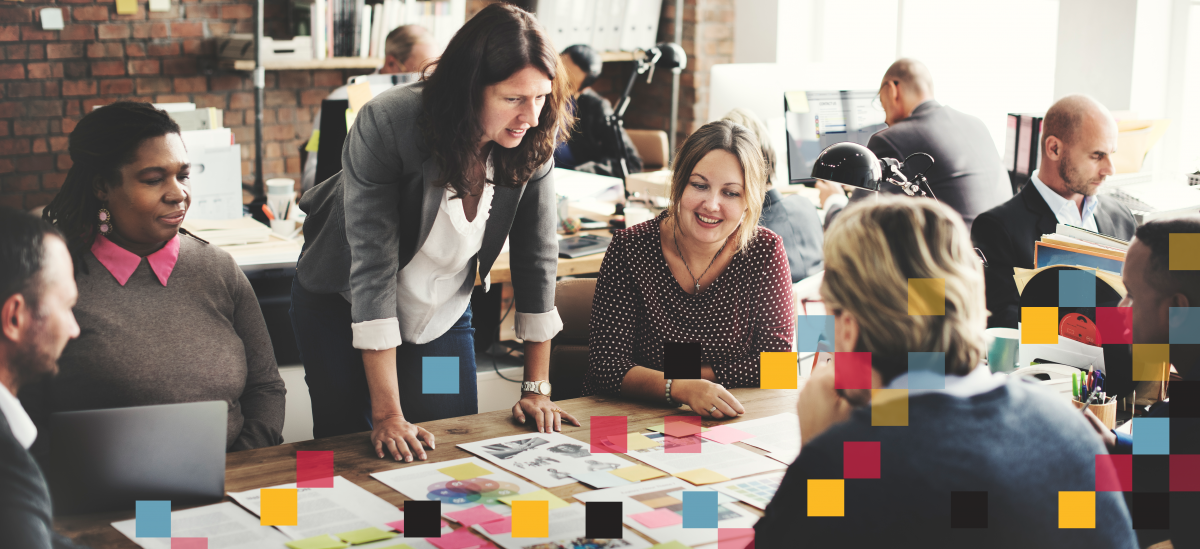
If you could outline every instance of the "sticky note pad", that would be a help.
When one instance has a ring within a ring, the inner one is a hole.
[[[722,425],[713,428],[707,432],[700,433],[699,436],[706,439],[723,444],[729,444],[754,437],[755,436],[727,425]]]
[[[350,544],[334,537],[329,535],[320,535],[294,541],[286,542],[285,546],[291,549],[343,549],[349,547]]]
[[[666,428],[664,423],[659,423],[659,424],[647,427],[647,431],[648,430],[656,432],[666,434]],[[705,427],[701,427],[699,432],[706,432],[710,430],[709,428]],[[693,416],[698,418],[700,416]],[[680,417],[686,417],[685,415]]]
[[[260,524],[266,526],[296,526],[298,521],[298,489],[260,489]]]
[[[1168,379],[1170,354],[1168,344],[1132,344],[1132,381],[1163,381]]]
[[[320,130],[314,130],[310,138],[305,147],[306,152],[318,152]]]
[[[512,528],[512,537],[516,538],[521,537],[541,538],[548,537],[548,519],[549,501],[513,501]]]
[[[544,489],[529,493],[498,498],[498,501],[513,506],[514,503],[521,501],[544,501],[549,503],[549,509],[556,509],[569,506],[567,503],[555,495]]]
[[[469,462],[453,466],[439,469],[437,471],[460,481],[466,480],[492,474],[493,472],[474,463]]]
[[[683,528],[716,528],[718,520],[718,493],[714,491],[690,491],[684,490],[682,494],[682,504]]]
[[[512,516],[506,516],[501,519],[484,523],[479,526],[489,533],[494,535],[508,533],[512,531]]]
[[[692,484],[699,485],[711,484],[730,480],[729,478],[706,468],[699,468],[675,474],[674,476],[692,483]]]
[[[404,520],[395,521],[384,524],[397,532],[403,533],[405,531]],[[439,532],[450,525],[444,520],[440,520]]]
[[[669,542],[655,545],[650,548],[652,549],[692,549],[680,542],[674,540]]]
[[[873,389],[871,406],[872,420],[872,426],[894,426],[899,427],[908,426],[908,389]]]
[[[1200,270],[1200,233],[1171,233],[1169,237],[1168,262],[1169,270]]]
[[[944,390],[946,378],[946,361],[944,352],[908,352],[908,389],[913,390]]]
[[[718,528],[718,543],[716,549],[753,549],[754,532],[754,528]]]
[[[835,352],[834,356],[835,378],[835,389],[871,389],[871,352]]]
[[[1058,271],[1059,295],[1058,307],[1096,307],[1096,283],[1097,277],[1093,271],[1065,269]]]
[[[600,489],[631,484],[632,482],[623,478],[614,475],[606,471],[600,471],[598,472],[584,472],[572,474],[572,478],[595,489]]]
[[[149,0],[149,11],[154,12],[165,12],[170,11],[171,0]]]
[[[909,278],[908,283],[908,315],[945,315],[945,280],[941,278]]]
[[[459,357],[422,357],[422,394],[459,394]]]
[[[1021,344],[1058,344],[1058,307],[1021,307]]]
[[[365,104],[372,98],[370,84],[366,82],[362,82],[355,84],[351,84],[345,87],[348,94],[348,98],[349,108],[355,112],[360,111]]]
[[[465,510],[447,513],[446,516],[464,526],[470,526],[502,519],[505,517],[488,509],[483,505],[479,505]]]
[[[595,453],[628,453],[628,441],[626,435],[628,431],[628,416],[590,416],[589,428],[590,452]]]
[[[664,420],[665,427],[664,434],[673,437],[685,437],[699,434],[701,431],[701,418],[698,416],[667,416]]]
[[[297,451],[296,460],[296,475],[298,488],[332,488],[334,473],[334,451]]]
[[[477,548],[486,542],[471,533],[469,528],[460,528],[449,534],[438,537],[429,537],[426,541],[441,549],[456,549]]]
[[[807,516],[832,516],[839,517],[844,516],[844,479],[807,479]]]
[[[798,389],[798,353],[786,352],[761,352],[760,357],[760,389]]]
[[[1101,344],[1132,344],[1132,307],[1097,307],[1096,312],[1096,324]]]
[[[116,0],[116,13],[119,15],[130,15],[138,13],[137,0]]]
[[[345,122],[348,131],[352,126],[353,122],[356,117],[356,112],[351,109],[347,108],[345,112]]]
[[[397,530],[403,532],[405,537],[415,537],[426,538],[440,536],[441,528],[440,509],[441,501],[426,501],[410,500],[404,502],[403,509],[405,516],[403,524],[399,524]],[[393,522],[387,525],[396,529],[398,523]]]
[[[700,342],[663,342],[663,371],[666,379],[701,379],[701,362],[702,350]]]
[[[658,528],[680,524],[684,521],[681,515],[667,508],[659,508],[653,511],[633,514],[629,517],[648,528]]]
[[[611,471],[612,474],[632,482],[640,482],[646,480],[667,476],[662,472],[643,465],[633,465],[635,466],[625,467]]]
[[[613,539],[623,538],[622,515],[623,504],[619,501],[613,502],[605,502],[598,501],[587,503],[585,507],[585,538]]]
[[[336,534],[336,537],[344,541],[353,545],[358,545],[391,538],[396,537],[395,533],[386,531],[373,527],[365,528]]]
[[[1200,307],[1169,307],[1169,344],[1200,344]]]
[[[628,433],[625,437],[628,451],[634,451],[656,447],[660,444],[656,441],[651,439],[640,433]]]
[[[1099,454],[1095,456],[1095,491],[1132,492],[1133,467],[1133,456],[1128,454],[1119,455]]]
[[[171,522],[170,518],[171,512],[170,501],[135,501],[135,525],[136,537],[171,538]]]
[[[880,441],[843,441],[843,467],[844,471],[843,478],[848,479],[880,479]]]
[[[1132,431],[1134,435],[1132,454],[1137,455],[1165,455],[1170,454],[1170,418],[1150,417],[1152,418],[1133,417]]]
[[[1060,491],[1058,501],[1059,509],[1059,520],[1058,524],[1060,529],[1069,528],[1095,528],[1095,492],[1080,492]]]
[[[822,351],[833,352],[833,347],[835,324],[833,315],[797,315],[797,332],[796,339],[798,352],[804,353]]]
[[[171,540],[170,549],[208,549],[208,538],[186,538],[172,537]]]

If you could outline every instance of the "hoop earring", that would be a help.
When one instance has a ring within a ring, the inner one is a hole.
[[[110,211],[104,208],[100,208],[97,213],[98,225],[98,229],[100,234],[106,237],[110,235],[112,231],[112,216]]]

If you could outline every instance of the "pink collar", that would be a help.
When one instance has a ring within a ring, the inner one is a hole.
[[[102,235],[97,235],[91,250],[97,259],[114,277],[120,285],[124,286],[140,264],[142,257],[119,246]],[[180,245],[180,240],[178,234],[161,249],[146,257],[150,267],[162,284],[166,286],[169,278],[178,260]]]

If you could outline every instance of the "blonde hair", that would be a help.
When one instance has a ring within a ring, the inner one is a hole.
[[[770,141],[769,131],[766,127],[754,113],[748,110],[739,107],[731,110],[722,119],[727,120],[746,127],[754,133],[759,144],[764,160],[768,186],[772,186],[775,182],[776,174],[776,153]]]
[[[737,158],[742,169],[745,183],[743,194],[747,208],[733,235],[738,251],[745,250],[756,234],[766,192],[766,170],[757,140],[752,132],[743,126],[727,120],[720,120],[706,124],[688,137],[682,145],[673,164],[668,215],[678,220],[680,213],[680,201],[696,165],[709,153],[715,150],[723,150],[732,154]]]
[[[949,207],[931,200],[881,196],[877,203],[863,203],[847,209],[825,235],[825,271],[821,293],[830,311],[846,310],[855,316],[860,327],[857,351],[873,352],[873,367],[881,372],[885,383],[907,371],[907,352],[945,352],[947,375],[966,375],[982,358],[985,346],[983,332],[986,326],[986,315],[983,270],[960,216]],[[945,286],[945,309],[943,315],[909,315],[909,279],[943,279]]]

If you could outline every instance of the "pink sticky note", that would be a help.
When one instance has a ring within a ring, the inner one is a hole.
[[[630,515],[631,518],[649,528],[659,528],[683,523],[682,522],[682,516],[666,508],[659,508],[654,511],[641,513]]]
[[[384,524],[397,532],[404,533],[404,520],[400,520],[398,521],[391,522]],[[440,528],[445,528],[449,525],[445,520],[441,520]]]
[[[208,549],[208,538],[171,538],[171,549]]]
[[[464,527],[454,531],[450,534],[443,535],[439,538],[423,538],[440,549],[462,549],[478,547],[488,542],[470,533],[469,529]]]
[[[730,426],[724,425],[712,428],[707,432],[703,432],[698,435],[703,438],[723,444],[731,444],[745,439],[752,438],[755,436],[736,429]]]
[[[507,533],[511,532],[512,528],[512,520],[511,515],[500,520],[484,523],[480,526],[489,533],[495,535]]]
[[[752,549],[753,545],[755,532],[753,528],[718,528],[718,549]]]
[[[464,526],[468,527],[476,524],[494,521],[504,518],[503,516],[487,509],[484,505],[479,505],[465,510],[447,513],[446,516]]]

